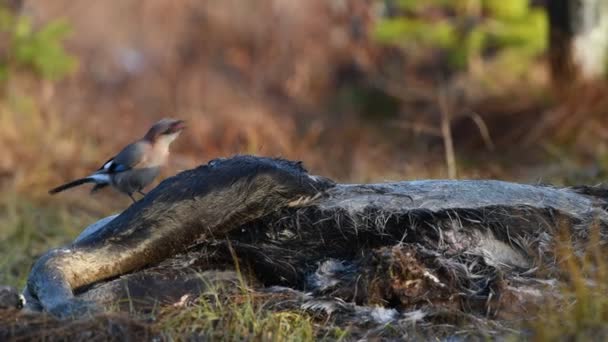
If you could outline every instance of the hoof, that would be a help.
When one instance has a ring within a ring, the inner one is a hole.
[[[16,289],[10,286],[0,286],[0,309],[18,309],[22,308],[24,303],[22,297]]]

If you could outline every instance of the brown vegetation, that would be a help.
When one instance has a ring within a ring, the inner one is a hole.
[[[482,73],[476,70],[437,83],[437,71],[427,72],[423,69],[442,67],[378,44],[369,34],[377,17],[372,1],[338,2],[320,0],[301,2],[267,0],[253,4],[227,0],[220,4],[192,1],[176,3],[154,0],[150,1],[106,1],[98,3],[55,1],[25,4],[24,12],[41,22],[61,16],[74,28],[67,49],[79,58],[79,71],[60,83],[38,83],[26,78],[13,79],[8,85],[2,106],[2,159],[0,167],[5,179],[13,179],[19,192],[43,194],[46,187],[93,170],[98,164],[160,117],[175,116],[189,120],[189,131],[177,142],[172,170],[168,174],[220,155],[254,153],[302,159],[315,171],[340,179],[364,181],[374,179],[446,176],[441,127],[440,93],[447,88],[456,156],[462,174],[474,176],[508,176],[513,164],[495,157],[495,151],[517,151],[522,140],[540,155],[544,154],[538,143],[554,134],[564,141],[575,141],[592,155],[596,153],[597,140],[605,135],[601,87],[576,91],[561,104],[546,99],[544,68],[540,63],[523,78],[515,78],[487,63]],[[469,160],[481,158],[492,162],[469,166]],[[520,162],[533,165],[535,157]]]

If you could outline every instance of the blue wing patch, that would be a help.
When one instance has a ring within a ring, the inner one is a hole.
[[[110,167],[109,171],[112,172],[120,172],[125,171],[129,169],[131,169],[130,168],[122,164],[119,164],[113,163]]]
[[[113,173],[126,171],[130,169],[131,168],[123,164],[115,163],[114,159],[110,159],[100,168],[99,168],[97,172],[102,171],[105,173]]]

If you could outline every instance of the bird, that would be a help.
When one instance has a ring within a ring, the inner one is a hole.
[[[147,132],[144,137],[126,146],[117,154],[102,165],[97,171],[86,177],[77,179],[49,190],[49,194],[53,195],[68,189],[88,183],[94,183],[91,194],[109,185],[130,197],[132,201],[136,202],[133,193],[138,193],[145,197],[143,189],[152,182],[159,175],[161,167],[167,162],[169,153],[169,146],[180,134],[186,126],[184,120],[165,118],[155,123]]]

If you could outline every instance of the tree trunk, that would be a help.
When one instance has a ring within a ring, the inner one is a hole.
[[[604,76],[607,63],[608,41],[608,2],[601,0],[551,0],[546,3],[549,17],[550,33],[550,60],[552,76],[558,87],[568,86],[574,82],[598,79]]]

